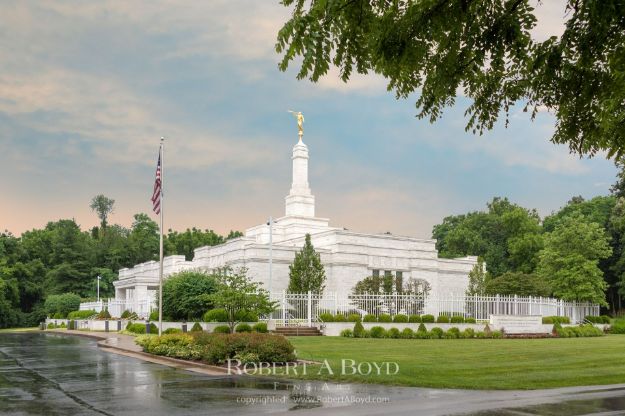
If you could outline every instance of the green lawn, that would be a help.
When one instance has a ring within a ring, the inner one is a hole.
[[[40,329],[37,327],[33,327],[31,328],[10,328],[0,329],[0,333],[5,333],[20,332],[37,331]]]
[[[319,375],[319,366],[309,366],[306,377],[300,374],[293,378],[329,380],[347,382],[372,383],[441,388],[492,389],[533,389],[583,385],[625,383],[625,335],[612,335],[596,338],[537,339],[468,339],[446,340],[362,339],[335,337],[290,337],[300,359],[322,362],[327,359],[335,375],[329,375],[325,370]],[[340,375],[342,359],[373,362],[393,361],[399,364],[399,373],[395,375]]]

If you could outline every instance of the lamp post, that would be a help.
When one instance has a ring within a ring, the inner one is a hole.
[[[101,276],[98,275],[97,278],[97,298],[98,304],[100,301],[100,284]]]
[[[270,215],[268,224],[269,226],[269,283],[268,287],[270,296],[271,296],[272,290],[272,271],[273,255],[272,250],[273,240],[272,236],[273,230],[273,219]]]

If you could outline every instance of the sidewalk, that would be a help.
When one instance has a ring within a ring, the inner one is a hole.
[[[63,330],[55,329],[44,331],[46,332],[64,335],[80,336],[90,338],[97,339],[98,347],[105,351],[139,359],[145,361],[183,370],[190,371],[207,375],[227,375],[227,369],[222,367],[204,364],[202,363],[155,355],[143,352],[142,348],[134,342],[135,337],[115,332],[93,332],[74,330]]]

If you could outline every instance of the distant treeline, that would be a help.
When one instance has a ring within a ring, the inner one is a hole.
[[[116,280],[119,269],[150,260],[158,260],[159,246],[159,225],[145,214],[136,214],[131,229],[118,225],[107,225],[105,221],[99,226],[84,232],[72,218],[48,223],[45,228],[28,231],[17,237],[6,231],[0,234],[0,327],[34,326],[46,315],[42,305],[49,294],[74,293],[83,298],[95,298],[97,276],[101,276],[100,297],[111,297],[115,294],[112,282]],[[164,240],[165,255],[182,254],[189,260],[193,258],[193,250],[197,247],[220,244],[229,239],[241,236],[242,232],[232,231],[225,237],[210,230],[201,230],[195,228],[180,232],[169,230]]]

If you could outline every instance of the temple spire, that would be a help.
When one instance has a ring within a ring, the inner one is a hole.
[[[300,134],[300,139],[293,149],[292,162],[292,183],[289,195],[286,198],[286,216],[297,216],[314,217],[315,213],[315,204],[314,197],[311,193],[308,180],[308,162],[309,158],[308,151],[308,147],[302,142]]]

